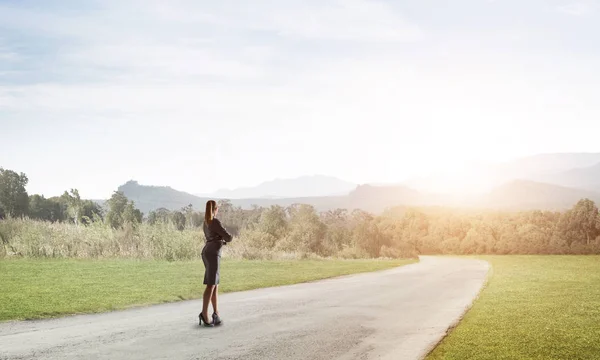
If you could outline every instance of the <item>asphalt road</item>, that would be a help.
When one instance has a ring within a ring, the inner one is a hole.
[[[420,263],[380,272],[355,275],[309,283],[220,295],[220,311],[225,325],[215,328],[199,328],[197,316],[202,304],[198,300],[173,303],[101,314],[74,316],[50,320],[0,323],[0,359],[279,359],[422,359],[443,337],[449,328],[461,318],[479,292],[486,278],[488,263],[477,260],[439,257],[422,257]]]

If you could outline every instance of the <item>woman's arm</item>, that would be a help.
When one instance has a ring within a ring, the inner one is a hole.
[[[226,229],[222,226],[221,222],[217,219],[213,219],[211,226],[212,224],[213,226],[213,230],[221,236],[223,240],[227,243],[232,241],[232,235],[228,233]]]

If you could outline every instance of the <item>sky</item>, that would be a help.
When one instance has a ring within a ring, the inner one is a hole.
[[[218,189],[251,186],[272,179],[324,174],[359,183],[393,183],[441,169],[452,169],[476,161],[503,161],[526,155],[550,152],[598,152],[600,120],[600,5],[597,1],[545,0],[369,1],[365,0],[207,1],[108,0],[84,1],[0,0],[0,166],[29,175],[28,192],[52,196],[74,187],[86,198],[107,198],[120,185],[131,179],[147,185],[165,185],[193,193],[209,193]]]

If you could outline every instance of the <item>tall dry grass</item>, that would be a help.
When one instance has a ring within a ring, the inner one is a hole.
[[[101,223],[93,223],[88,226],[79,226],[67,223],[55,223],[36,221],[28,219],[5,219],[0,222],[0,239],[4,246],[4,256],[59,258],[113,258],[117,257],[174,260],[188,260],[200,258],[203,238],[200,232],[191,230],[177,231],[172,224],[158,224],[154,225],[142,224],[136,226],[128,225],[121,229],[113,229]]]
[[[152,225],[145,223],[134,226],[128,225],[121,229],[114,229],[98,221],[87,226],[65,223],[54,223],[25,219],[5,219],[0,221],[0,257],[55,258],[123,258],[158,259],[171,261],[200,259],[204,240],[202,229],[186,229],[180,232],[172,223],[160,223]],[[223,249],[223,258],[258,260],[270,260],[318,258],[319,256],[303,249],[299,245],[297,249],[289,247],[284,250],[271,247],[257,240],[256,233],[244,231]],[[342,258],[363,258],[368,257],[360,250],[348,246],[332,256]]]

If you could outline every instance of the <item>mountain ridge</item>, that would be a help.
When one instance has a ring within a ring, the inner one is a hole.
[[[534,177],[537,181],[550,183],[563,186],[579,188],[594,191],[600,192],[600,162],[591,166],[575,168],[569,170],[544,174]]]
[[[234,199],[255,198],[277,198],[327,196],[345,195],[355,188],[356,184],[332,176],[320,175],[307,175],[294,178],[277,178],[273,180],[263,182],[257,185],[232,189],[220,189],[213,193],[203,194],[196,194],[196,196],[207,197],[213,197]]]
[[[141,185],[136,181],[130,181],[120,186],[118,190],[124,192],[144,213],[163,207],[174,211],[190,204],[196,209],[203,209],[208,199],[229,199],[233,205],[248,208],[254,205],[261,206],[281,205],[288,206],[299,202],[313,205],[320,210],[328,210],[336,208],[359,209],[374,212],[379,212],[393,206],[441,206],[510,209],[533,209],[548,210],[563,209],[571,206],[581,198],[589,198],[595,201],[600,201],[600,189],[594,179],[600,179],[600,153],[560,153],[558,154],[544,154],[518,159],[512,162],[487,165],[480,167],[483,174],[493,175],[498,171],[505,172],[495,177],[491,176],[489,189],[481,192],[458,196],[423,189],[406,183],[391,185],[357,185],[332,177],[317,175],[300,177],[293,179],[276,179],[251,188],[258,197],[237,198],[223,194],[198,196],[166,186],[151,186]],[[270,184],[277,183],[288,183],[296,184],[308,179],[332,179],[331,186],[323,191],[328,195],[322,195],[310,189],[300,194],[308,196],[266,196]],[[442,176],[436,181],[443,182],[448,180]],[[345,184],[342,188],[336,188],[334,184]],[[461,174],[467,180],[469,175]]]
[[[340,196],[307,197],[272,199],[228,199],[233,205],[248,209],[254,206],[268,207],[273,205],[288,206],[299,203],[314,205],[320,212],[340,208],[351,210],[358,209],[375,213],[380,213],[387,209],[399,206],[432,206],[463,207],[487,209],[501,209],[524,210],[536,209],[543,210],[556,210],[569,208],[582,198],[587,198],[600,202],[600,193],[579,189],[525,180],[516,180],[502,185],[483,195],[456,201],[452,196],[421,192],[405,186],[389,186],[381,187],[369,185],[361,185],[347,195]],[[226,200],[218,198],[199,197],[167,187],[141,185],[133,180],[118,188],[144,213],[161,208],[172,210],[178,210],[190,204],[197,210],[202,210],[209,199],[220,200]]]

